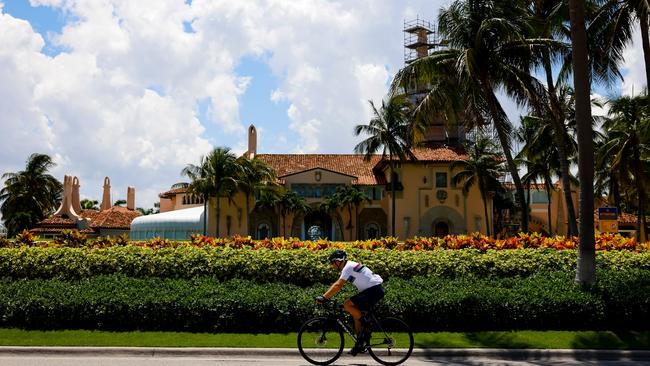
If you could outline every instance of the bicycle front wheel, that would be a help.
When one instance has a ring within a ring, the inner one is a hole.
[[[343,352],[344,344],[344,337],[342,328],[335,320],[322,317],[310,319],[302,325],[298,333],[297,341],[299,350],[302,356],[309,362],[316,365],[327,365],[332,363],[338,359]]]
[[[372,358],[381,364],[390,366],[401,364],[409,358],[412,352],[414,344],[414,338],[409,326],[403,320],[393,317],[380,319],[378,324],[375,324],[372,328],[372,333],[369,342],[368,351]]]

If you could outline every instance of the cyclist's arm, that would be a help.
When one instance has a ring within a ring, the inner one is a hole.
[[[335,282],[334,282],[323,296],[327,299],[330,299],[338,293],[343,287],[346,283],[345,279],[340,278]]]

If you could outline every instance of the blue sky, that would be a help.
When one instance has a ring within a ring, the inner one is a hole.
[[[352,2],[343,0],[251,0],[236,2],[229,0],[0,0],[0,127],[3,132],[3,147],[0,151],[0,173],[20,170],[30,153],[39,152],[53,156],[57,165],[52,173],[61,180],[66,173],[80,178],[82,198],[99,199],[104,175],[111,178],[114,199],[125,198],[127,185],[136,187],[136,205],[151,208],[158,194],[182,179],[179,171],[216,146],[227,146],[239,154],[247,150],[246,131],[251,122],[258,127],[258,153],[350,153],[359,139],[352,134],[353,126],[369,121],[368,99],[380,102],[393,76],[403,65],[403,21],[418,17],[435,21],[438,9],[450,0],[360,0]],[[640,47],[632,47],[626,52],[627,71],[622,91],[640,90],[643,72]],[[510,115],[516,117],[517,109],[511,101],[504,104]]]

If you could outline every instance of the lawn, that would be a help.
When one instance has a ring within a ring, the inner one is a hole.
[[[13,329],[0,329],[0,346],[99,346],[150,347],[230,347],[291,348],[296,347],[296,333],[250,334],[238,334],[224,333],[220,334],[168,332],[112,332],[77,330],[44,331]],[[626,331],[622,332],[602,331],[519,331],[501,332],[480,332],[458,333],[451,332],[415,333],[415,344],[417,348],[520,348],[555,349],[650,349],[650,331]],[[352,345],[352,341],[346,337],[346,344]]]

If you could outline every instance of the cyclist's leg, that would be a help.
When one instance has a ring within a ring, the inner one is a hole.
[[[353,317],[355,325],[355,330],[358,335],[361,330],[361,315],[362,315],[361,311],[353,301],[352,299],[347,299],[344,303],[344,309]]]

